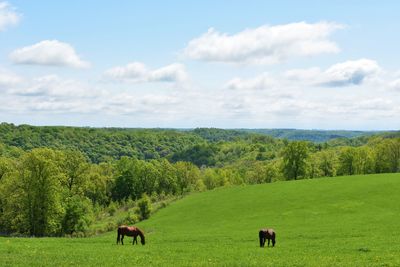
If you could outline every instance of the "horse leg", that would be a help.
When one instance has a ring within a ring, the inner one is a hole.
[[[272,241],[272,245],[274,248],[275,244],[275,238],[273,238]]]
[[[268,237],[268,248],[270,245],[270,239]]]
[[[137,245],[137,236],[134,236],[133,239],[133,244],[132,242],[133,246],[135,244],[135,240]]]
[[[124,235],[122,235],[121,240],[121,244],[124,245],[123,241],[124,237]]]
[[[120,240],[120,233],[118,231],[117,240],[117,246],[119,244]]]

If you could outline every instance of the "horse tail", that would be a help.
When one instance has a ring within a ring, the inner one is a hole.
[[[121,239],[120,238],[120,228],[118,228],[117,233],[117,245],[118,245]]]
[[[264,241],[263,243],[264,239],[264,234],[262,230],[260,230],[259,233],[259,237],[260,247],[263,247]]]

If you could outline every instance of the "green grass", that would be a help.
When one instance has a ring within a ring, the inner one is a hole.
[[[158,212],[150,219],[137,225],[146,231],[146,246],[131,246],[131,238],[126,238],[124,246],[116,246],[116,231],[92,238],[0,238],[0,265],[43,266],[230,266],[400,266],[400,174],[377,175],[342,177],[275,183],[263,185],[223,188],[203,193],[194,194],[173,203]],[[258,239],[258,230],[264,227],[273,227],[277,233],[277,243],[275,248],[259,248]]]

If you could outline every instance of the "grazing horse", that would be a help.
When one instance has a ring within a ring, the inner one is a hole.
[[[123,240],[125,235],[128,236],[132,236],[133,238],[133,244],[137,243],[137,236],[139,235],[141,239],[141,244],[144,245],[145,245],[145,238],[144,234],[139,228],[135,227],[123,226],[119,226],[118,229],[117,244],[119,244],[120,240],[122,245],[123,245]],[[121,236],[122,234],[122,238]]]
[[[276,235],[274,230],[272,229],[262,229],[259,231],[259,235],[260,247],[264,247],[266,239],[268,240],[268,247],[270,244],[270,240],[272,240],[272,244],[273,248],[275,245],[275,241]]]

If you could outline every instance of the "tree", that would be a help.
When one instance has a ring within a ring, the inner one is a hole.
[[[62,227],[62,232],[66,234],[72,234],[76,232],[83,232],[87,229],[91,222],[92,218],[92,207],[91,203],[88,199],[80,197],[76,195],[66,199],[65,212],[64,218],[61,223]]]
[[[178,187],[177,180],[176,171],[174,168],[174,166],[165,159],[163,159],[158,163],[159,176],[157,180],[158,182],[159,190],[158,188],[158,193],[165,192],[165,193],[174,194],[178,191]]]
[[[15,165],[14,161],[8,158],[0,156],[0,183],[1,181],[1,180],[6,174],[11,172],[15,169]]]
[[[355,167],[356,149],[353,147],[343,147],[345,148],[341,148],[339,154],[339,158],[338,175],[351,175],[355,174]]]
[[[363,146],[361,147],[356,148],[356,151],[354,161],[354,173],[357,174],[368,174],[373,173],[374,169],[374,165],[375,163],[371,147]]]
[[[216,169],[206,168],[202,170],[202,180],[207,189],[210,190],[216,188],[218,185],[218,176],[215,170]]]
[[[337,160],[337,156],[335,152],[330,150],[322,150],[314,153],[310,155],[309,160],[308,166],[309,166],[308,172],[308,176],[311,178],[322,177],[331,177],[336,176]]]
[[[190,162],[186,162],[178,161],[180,162],[175,163],[174,167],[176,171],[177,182],[178,190],[180,194],[184,193],[185,191],[189,191],[193,190],[196,184],[197,180],[201,179],[200,178],[200,171],[197,166]]]
[[[286,178],[289,180],[293,179],[296,180],[299,178],[304,177],[306,173],[307,162],[306,162],[308,155],[308,149],[307,142],[301,141],[295,141],[293,142],[289,142],[283,150],[283,172]]]
[[[267,163],[267,164],[263,162],[257,162],[251,166],[251,168],[246,171],[246,183],[254,184],[269,183],[277,179],[277,170],[275,167],[273,162]]]
[[[87,159],[80,151],[76,150],[67,150],[63,152],[63,156],[61,164],[62,169],[65,174],[65,178],[64,183],[68,190],[70,195],[75,194],[83,194],[84,190],[87,185],[87,177],[86,173],[89,168],[89,163],[88,165]]]
[[[62,213],[62,208],[60,204],[60,176],[61,172],[56,163],[57,153],[51,149],[43,148],[35,149],[23,156],[19,167],[18,186],[21,191],[21,200],[23,204],[21,212],[23,217],[24,228],[19,230],[35,236],[53,235],[59,232],[60,225],[59,224]]]
[[[337,156],[335,152],[330,150],[324,150],[319,152],[318,151],[319,164],[319,168],[321,171],[321,175],[324,177],[331,177],[336,176],[337,168]]]
[[[395,139],[384,139],[379,141],[375,148],[375,156],[376,160],[375,171],[379,173],[385,173],[396,172],[400,171],[400,137]]]
[[[88,197],[94,204],[98,204],[104,207],[110,203],[112,194],[112,190],[114,183],[113,166],[109,163],[101,163],[98,165],[90,165],[87,175],[88,179],[88,186],[85,187],[84,195]]]

